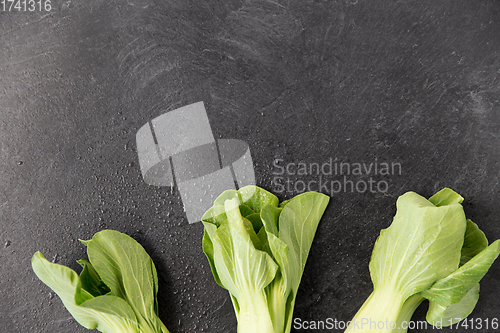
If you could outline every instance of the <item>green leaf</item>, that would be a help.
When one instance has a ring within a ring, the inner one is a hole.
[[[242,216],[244,217],[248,217],[248,216],[256,213],[251,208],[246,205],[242,203],[240,203],[239,208]],[[223,204],[222,207],[224,208]]]
[[[426,319],[429,323],[435,326],[446,327],[456,323],[465,318],[472,312],[476,305],[479,298],[479,283],[477,283],[468,291],[460,301],[447,307],[441,305],[436,302],[430,301]]]
[[[289,248],[287,244],[283,241],[271,233],[267,233],[268,246],[269,246],[272,256],[275,261],[280,269],[280,274],[283,279],[281,286],[283,289],[282,293],[285,294],[294,289],[290,284],[289,271],[286,267],[290,266],[289,259]]]
[[[421,196],[413,192],[408,192],[398,198],[397,203],[397,212],[390,227],[381,231],[380,235],[375,244],[370,265],[370,270],[375,290],[386,288],[398,290],[404,299],[414,294],[427,289],[436,281],[450,274],[458,268],[460,257],[460,252],[466,227],[466,220],[461,204],[453,203],[437,207]]]
[[[225,202],[226,215],[229,219],[219,227],[213,235],[214,262],[218,276],[222,284],[230,293],[233,304],[238,317],[238,332],[270,332],[274,332],[271,314],[267,309],[268,301],[265,289],[274,279],[278,271],[278,267],[269,254],[257,248],[253,238],[257,237],[250,221],[242,217],[238,205],[238,199],[232,199]]]
[[[288,248],[288,265],[282,267],[283,274],[286,275],[295,294],[299,285],[310,249],[320,220],[324,212],[329,201],[329,197],[323,194],[315,192],[307,192],[298,195],[288,202],[279,215],[278,232],[280,240],[287,244]]]
[[[488,247],[486,237],[471,220],[466,220],[461,203],[463,199],[460,195],[450,189],[443,189],[427,200],[415,193],[409,191],[397,199],[397,212],[390,227],[382,231],[375,244],[370,265],[370,272],[374,286],[374,290],[357,313],[346,332],[368,333],[375,330],[367,327],[359,328],[352,323],[369,320],[370,322],[396,322],[396,329],[384,328],[376,332],[407,333],[400,324],[409,322],[413,313],[422,301],[427,298],[430,304],[427,319],[429,323],[440,326],[448,326],[468,316],[473,310],[478,300],[479,282],[500,253],[500,240],[495,242]]]
[[[218,206],[213,206],[208,210],[205,212],[201,219],[202,222],[213,224],[214,226],[219,227],[223,222],[227,220],[227,218],[225,214],[224,206],[220,205],[216,205]]]
[[[88,329],[97,329],[102,332],[106,333],[127,332],[138,332],[138,325],[134,313],[128,304],[117,297],[117,312],[109,309],[105,311],[100,307],[95,308],[87,306],[87,303],[93,305],[97,299],[110,296],[101,296],[97,298],[89,299],[80,306],[75,303],[75,294],[79,278],[76,272],[67,267],[47,261],[40,252],[36,252],[32,258],[32,267],[37,277],[54,291],[60,298],[64,305],[78,323]]]
[[[262,222],[266,230],[276,236],[278,236],[278,227],[279,215],[281,214],[282,208],[279,208],[268,204],[263,207],[260,214]]]
[[[263,225],[260,215],[261,214],[255,213],[248,215],[245,218],[250,221],[252,225],[255,232],[256,233],[258,233],[262,227]]]
[[[438,192],[428,199],[431,203],[438,207],[441,206],[452,205],[450,204],[456,203],[460,204],[463,202],[464,198],[460,195],[454,191],[448,188],[444,188]]]
[[[426,319],[431,324],[439,323],[443,327],[454,324],[468,316],[473,310],[479,298],[479,282],[496,258],[495,253],[495,246],[498,255],[498,246],[494,245],[490,250],[478,256],[482,252],[488,247],[488,242],[486,237],[476,224],[468,219],[464,242],[461,252],[461,257],[460,264],[461,268],[446,278],[437,282],[427,291],[420,293],[432,299],[429,302],[429,308]],[[473,258],[477,258],[465,268],[463,266]],[[460,278],[463,278],[463,283],[459,283]],[[479,273],[484,270],[484,274]]]
[[[269,192],[255,186],[248,186],[236,191],[226,191],[217,199],[213,206],[202,218],[205,229],[203,239],[203,250],[209,262],[216,282],[229,291],[238,319],[238,332],[290,333],[295,297],[318,224],[329,200],[328,196],[318,193],[304,193],[288,201],[285,206],[279,204],[278,198]],[[221,211],[223,201],[225,212]]]
[[[79,239],[80,242],[86,246],[87,246],[90,241],[91,240],[85,240]]]
[[[102,280],[111,290],[111,295],[120,297],[127,301],[133,309],[136,314],[141,316],[146,321],[157,317],[157,302],[156,298],[158,285],[157,274],[154,264],[151,259],[142,246],[129,236],[114,230],[104,230],[94,235],[92,239],[87,246],[87,250],[90,261],[98,273]]]
[[[200,221],[212,223],[218,227],[222,224],[222,222],[226,221],[227,219],[225,212],[224,205],[215,205],[205,212]],[[256,213],[244,204],[240,204],[239,206],[242,217],[247,217]]]
[[[239,211],[236,198],[225,202],[226,215],[229,217],[227,223],[223,223],[215,232],[212,239],[214,252],[214,262],[218,276],[222,285],[233,295],[237,298],[239,294],[245,290],[250,288],[258,290],[265,288],[272,280],[278,268],[271,257],[266,252],[256,249],[253,241],[249,234],[249,229]]]
[[[134,312],[128,303],[124,300],[116,296],[102,295],[102,296],[91,299],[81,304],[81,307],[94,310],[102,313],[108,315],[125,318],[135,322],[136,318]]]
[[[221,282],[216,269],[214,259],[214,248],[212,240],[213,235],[217,229],[217,226],[211,223],[202,221],[204,228],[204,233],[202,241],[202,245],[203,251],[209,262],[212,273],[217,284],[224,288]]]
[[[282,201],[279,205],[280,208],[284,208],[285,206],[285,205],[289,203],[291,199],[287,199],[289,200]]]
[[[213,206],[224,206],[224,204],[226,200],[230,200],[235,198],[239,200],[240,203],[241,201],[241,196],[237,190],[227,190],[225,191],[215,199]]]
[[[500,253],[500,240],[497,240],[477,255],[451,274],[433,284],[431,288],[422,292],[422,296],[442,306],[447,307],[459,302],[471,288],[481,280]]]
[[[213,243],[212,241],[213,235],[217,229],[222,223],[227,222],[227,217],[223,203],[222,205],[213,206],[204,214],[201,220],[204,226],[204,234],[202,242],[203,251],[209,262],[212,273],[217,284],[224,288],[217,272],[213,256],[214,256]],[[255,214],[248,206],[240,203],[239,208],[240,212],[243,217]],[[220,199],[230,197],[239,200],[239,195],[233,190],[229,190],[227,194],[221,194]],[[257,246],[262,247],[260,240],[257,240],[258,237],[252,234],[252,238],[257,245]],[[249,221],[243,222],[248,226]]]
[[[78,277],[77,273],[67,267],[47,261],[41,252],[37,251],[32,257],[31,262],[33,270],[39,279],[47,285],[59,296],[66,307],[71,312],[70,307],[75,307],[75,292],[78,281]],[[78,322],[78,318],[75,318]]]
[[[84,268],[80,274],[79,278],[81,282],[81,287],[95,297],[106,294],[110,292],[110,290],[101,279],[96,271],[89,261],[85,260],[86,259],[82,259],[77,262]]]
[[[279,199],[273,194],[259,187],[250,185],[239,189],[238,192],[241,198],[241,202],[251,208],[255,213],[260,213],[263,207],[268,204],[272,205],[277,207],[279,203]]]
[[[475,223],[468,219],[467,222],[467,227],[464,239],[464,243],[462,248],[461,253],[460,265],[463,265],[486,248],[488,245],[488,241],[486,237],[482,231],[478,227]]]
[[[94,298],[94,296],[84,289],[82,288],[80,279],[78,280],[76,288],[74,297],[74,301],[76,305],[80,305],[86,301]]]

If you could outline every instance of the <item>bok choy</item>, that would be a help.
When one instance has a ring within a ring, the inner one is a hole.
[[[319,221],[329,201],[329,196],[314,192],[306,192],[280,204],[277,197],[264,189],[254,186],[247,186],[237,190],[225,191],[216,199],[213,206],[201,217],[204,225],[203,249],[210,264],[215,281],[222,287],[229,291],[237,318],[238,325],[237,329],[238,333],[287,333],[291,331],[292,316],[297,293],[306,262]]]
[[[414,311],[425,300],[429,300],[429,307],[426,318],[429,324],[439,327],[449,326],[465,318],[472,312],[479,298],[479,283],[499,254],[500,248],[500,239],[488,246],[488,240],[476,224],[466,218],[462,205],[463,198],[451,189],[445,188],[427,200],[414,192],[409,192],[398,198],[396,215],[390,227],[382,230],[375,244],[369,266],[374,289],[351,322],[346,332],[353,333],[373,332],[404,333]]]
[[[96,329],[105,333],[165,333],[169,332],[158,316],[157,292],[158,288],[157,273],[153,262],[142,246],[129,236],[114,230],[104,230],[95,234],[91,240],[81,242],[86,245],[89,261],[84,259],[77,261],[83,268],[80,275],[68,267],[47,261],[40,252],[36,252],[32,258],[32,267],[38,278],[52,289],[60,298],[64,305],[78,323],[88,329]]]

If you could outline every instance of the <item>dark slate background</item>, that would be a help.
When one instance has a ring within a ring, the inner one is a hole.
[[[87,332],[71,318],[57,297],[31,271],[30,258],[37,249],[56,262],[78,269],[77,259],[87,256],[77,238],[88,239],[96,232],[109,227],[129,234],[142,244],[158,266],[160,317],[172,332],[236,332],[236,322],[227,292],[215,284],[201,249],[202,224],[187,224],[178,191],[145,185],[140,174],[134,134],[147,121],[167,111],[203,99],[215,137],[242,139],[249,144],[254,162],[257,184],[274,192],[275,163],[324,162],[331,158],[348,163],[376,162],[401,163],[402,173],[377,177],[390,185],[387,193],[334,193],[316,235],[299,292],[294,316],[307,320],[349,320],[372,290],[368,264],[373,244],[381,229],[390,225],[397,197],[410,189],[428,197],[445,186],[454,188],[466,198],[464,206],[467,216],[476,221],[491,241],[500,237],[500,3],[496,1],[428,1],[214,0],[116,1],[89,0],[85,1],[53,1],[50,13],[0,12],[0,300],[0,332]],[[483,280],[480,300],[471,317],[491,320],[500,316],[500,265],[497,261]],[[415,330],[410,332],[470,332],[465,329]],[[412,319],[424,320],[426,304],[422,306]],[[289,175],[292,180],[314,180],[316,176]],[[283,200],[297,193],[278,193]]]

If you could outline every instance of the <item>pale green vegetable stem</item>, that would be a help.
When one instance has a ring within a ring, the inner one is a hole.
[[[269,192],[255,186],[248,186],[237,190],[224,191],[215,201],[214,205],[202,218],[205,229],[203,240],[203,249],[210,264],[215,281],[230,292],[238,322],[237,333],[290,333],[295,299],[310,248],[319,222],[329,200],[326,195],[313,192],[303,193],[286,202],[279,204],[278,198]]]
[[[346,332],[355,333],[367,333],[371,332],[382,333],[388,333],[393,332],[393,329],[397,327],[398,317],[405,301],[404,296],[402,296],[393,289],[381,289],[373,292],[368,298],[355,316],[351,321],[351,323]]]
[[[446,187],[427,200],[414,192],[409,192],[398,198],[396,215],[390,227],[381,231],[380,235],[376,241],[369,266],[374,289],[353,319],[346,332],[351,333],[406,333],[413,313],[425,299],[429,300],[429,307],[426,318],[428,324],[440,327],[449,326],[467,317],[473,310],[479,298],[479,283],[500,253],[500,241],[498,240],[489,245],[485,236],[472,221],[466,220],[462,205],[463,197]]]

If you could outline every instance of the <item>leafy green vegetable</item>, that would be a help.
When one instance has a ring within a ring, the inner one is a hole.
[[[226,191],[215,200],[214,206],[207,211],[202,218],[204,226],[203,248],[211,267],[216,283],[229,291],[238,322],[238,333],[279,333],[290,332],[294,305],[299,285],[318,224],[329,200],[328,196],[314,192],[303,193],[287,201],[280,204],[278,198],[269,192],[255,186],[246,186],[237,191],[233,190]]]
[[[449,326],[465,318],[472,312],[479,298],[479,283],[500,253],[500,239],[488,246],[487,238],[472,221],[466,220],[462,205],[463,197],[446,187],[427,200],[414,192],[409,192],[398,198],[396,215],[390,227],[382,231],[375,244],[370,263],[370,269],[374,290],[355,316],[346,332],[381,332],[404,333],[413,313],[422,301],[429,300],[429,307],[426,318],[429,323],[439,327]]]
[[[83,268],[80,276],[70,268],[47,261],[40,252],[36,252],[32,258],[32,267],[38,278],[52,289],[60,298],[65,306],[79,324],[89,329],[96,329],[105,333],[169,333],[167,329],[158,317],[157,293],[158,285],[157,273],[153,262],[142,246],[130,237],[117,231],[105,230],[95,234],[91,240],[81,242],[87,246],[87,251],[90,261],[83,259],[78,261]]]

